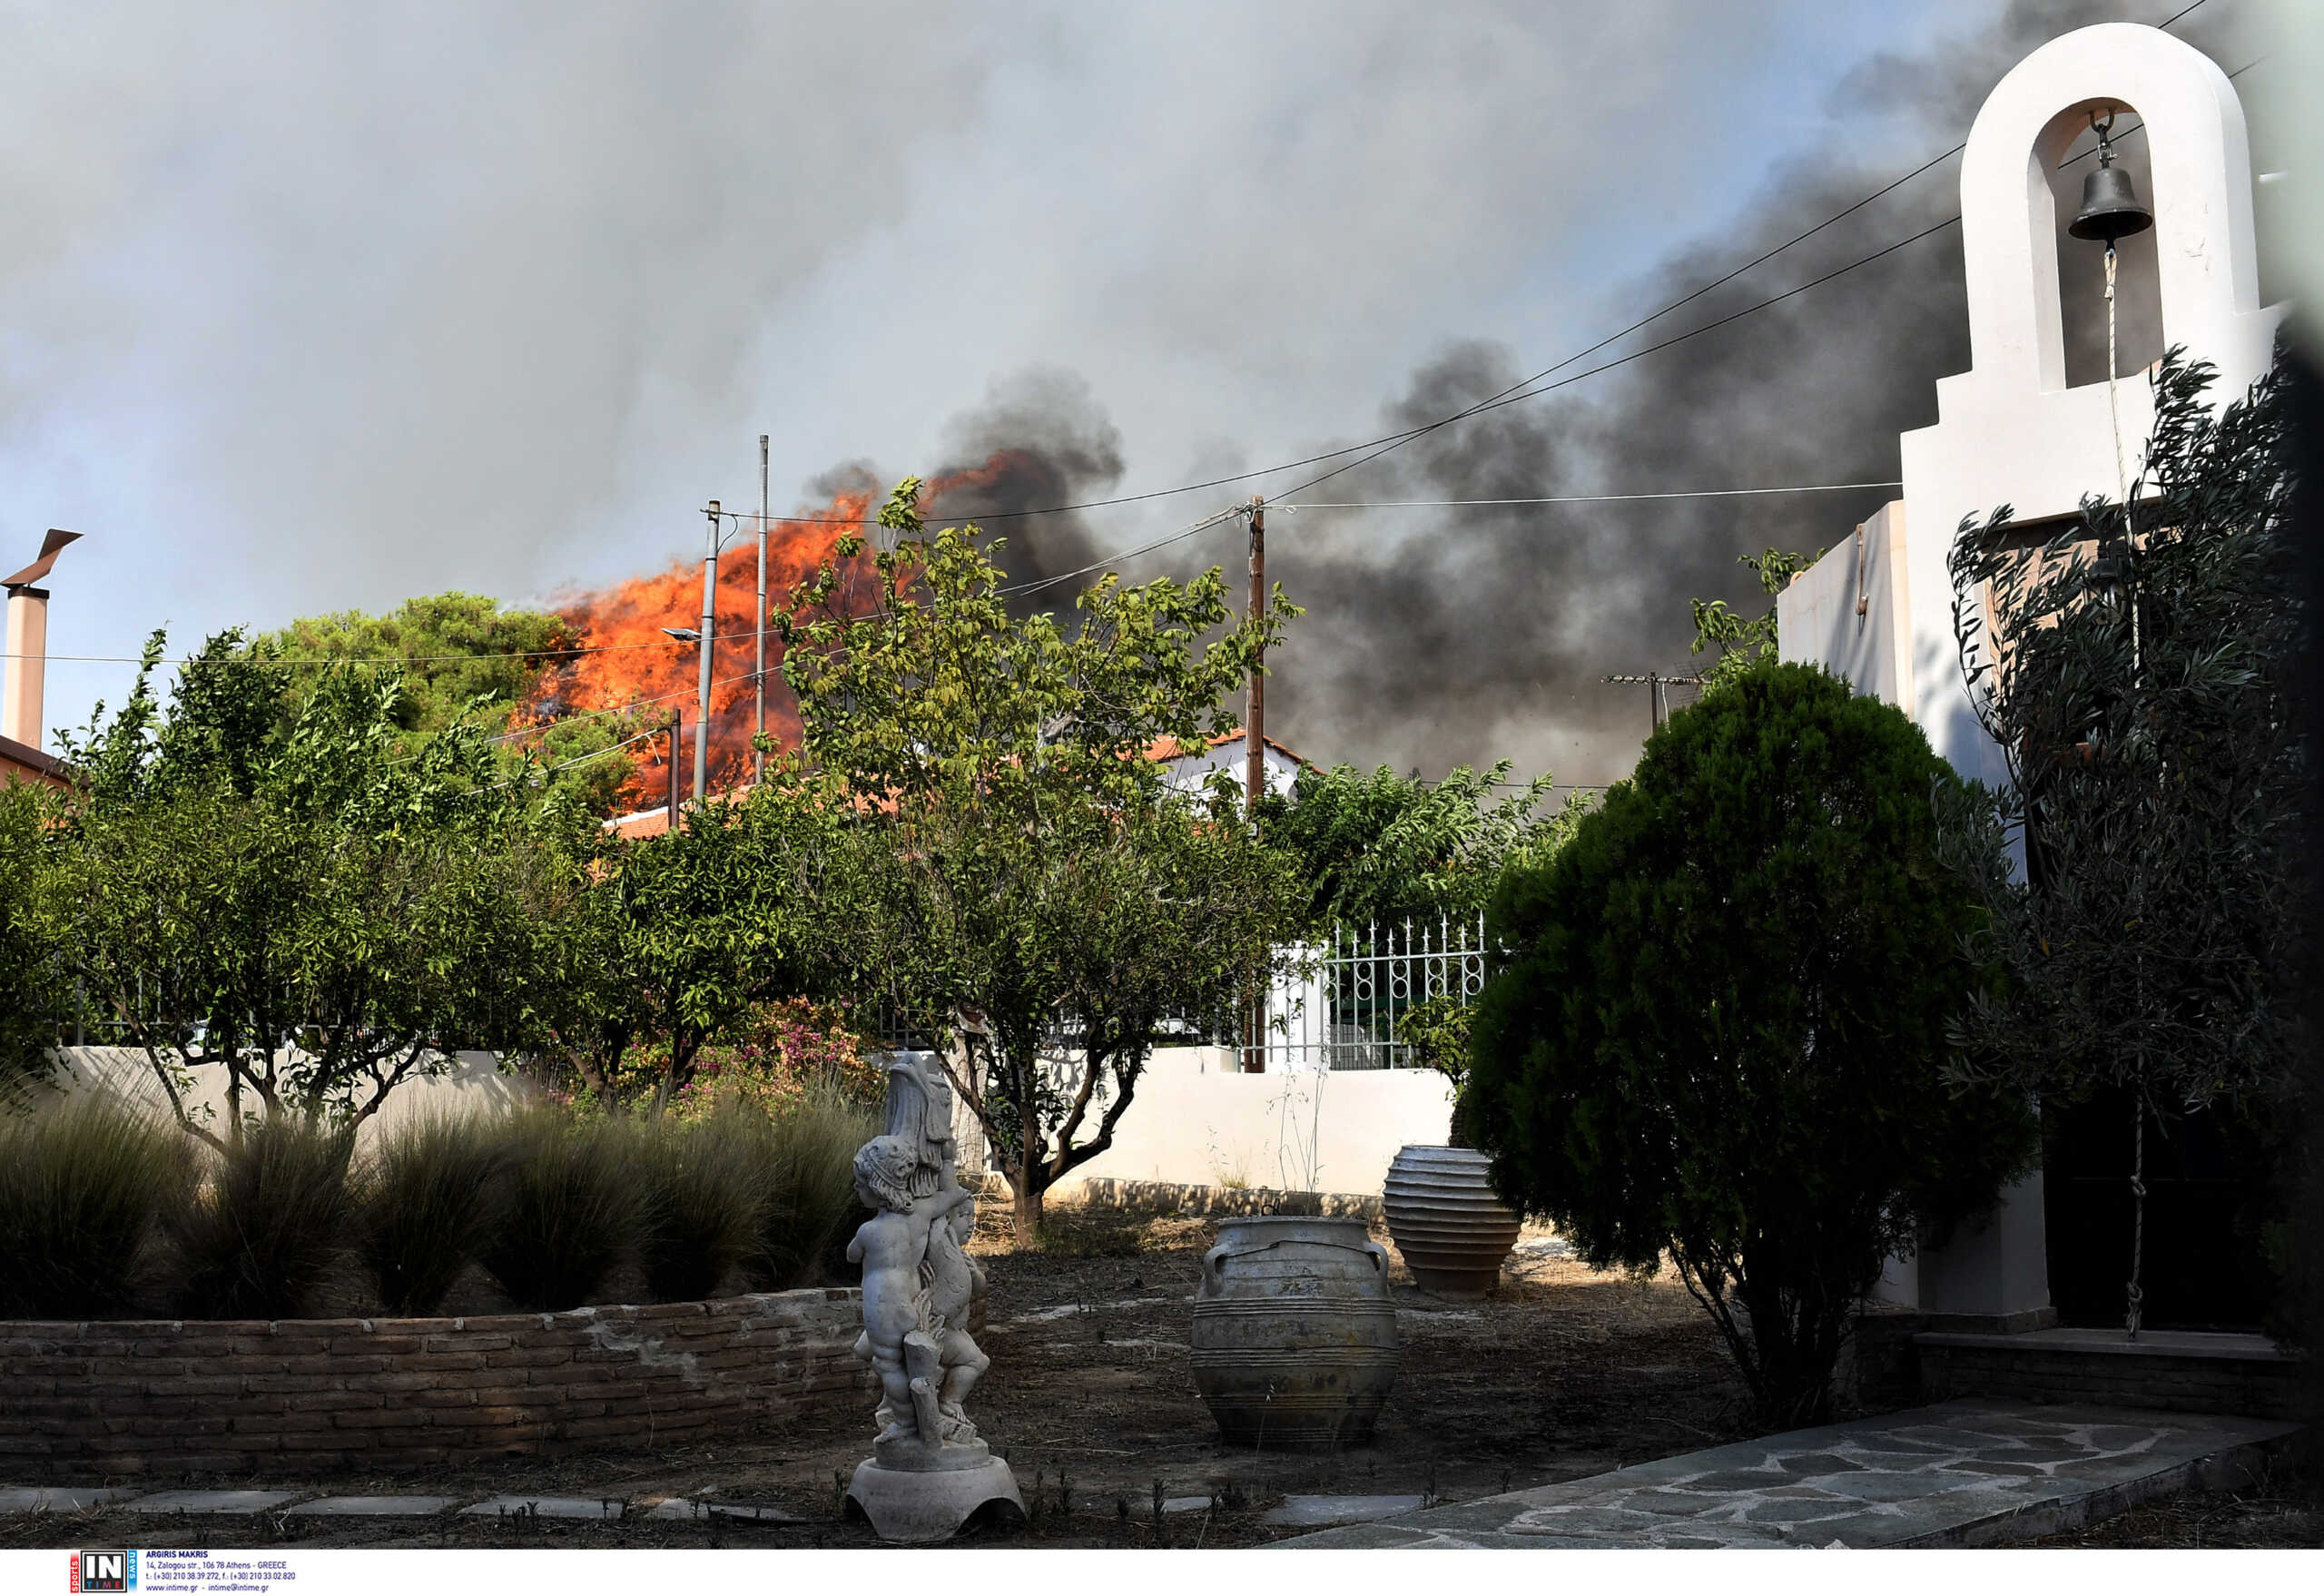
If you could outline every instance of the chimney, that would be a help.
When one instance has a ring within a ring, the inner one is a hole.
[[[52,527],[46,534],[38,557],[30,565],[0,581],[7,595],[5,686],[0,686],[0,738],[8,738],[38,751],[42,746],[48,591],[34,585],[46,576],[60,551],[81,535]]]

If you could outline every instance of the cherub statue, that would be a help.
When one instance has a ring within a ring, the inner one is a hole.
[[[973,1195],[950,1180],[926,1195],[915,1197],[911,1189],[926,1149],[904,1135],[883,1135],[865,1143],[854,1158],[855,1190],[875,1215],[860,1227],[846,1256],[862,1266],[864,1330],[854,1350],[878,1371],[884,1396],[877,1414],[882,1443],[916,1438],[927,1448],[973,1442],[977,1435],[962,1406],[970,1386],[990,1364],[965,1329],[972,1267],[960,1252],[951,1218],[956,1210],[973,1204]]]

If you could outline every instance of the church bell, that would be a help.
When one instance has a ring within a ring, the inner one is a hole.
[[[2113,117],[2111,112],[2102,126],[2093,114],[2093,127],[2099,132],[2098,167],[2085,176],[2081,209],[2067,229],[2074,238],[2113,244],[2116,240],[2147,231],[2152,224],[2152,214],[2140,202],[2128,172],[2116,168],[2110,136]]]

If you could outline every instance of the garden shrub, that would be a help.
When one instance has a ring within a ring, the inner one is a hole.
[[[212,1156],[199,1192],[168,1223],[182,1267],[180,1301],[183,1317],[210,1319],[276,1319],[305,1316],[315,1295],[349,1249],[357,1204],[350,1176],[353,1128],[293,1116],[273,1116],[246,1124]]]
[[[85,1090],[53,1096],[44,1093],[0,1118],[0,1318],[84,1319],[114,1316],[129,1309],[143,1251],[155,1234],[158,1217],[182,1199],[190,1170],[187,1144],[174,1127],[106,1091]]]
[[[1508,1201],[1554,1221],[1593,1266],[1653,1269],[1666,1253],[1719,1327],[1769,1427],[1817,1422],[1829,1414],[1829,1376],[1856,1309],[1888,1257],[1990,1205],[2003,1181],[2031,1160],[2033,1131],[2019,1093],[1948,1081],[1946,1029],[1982,975],[1960,950],[1974,919],[1968,887],[1937,861],[1933,791],[1955,779],[1906,716],[1810,666],[1756,667],[1674,716],[1556,857],[1505,877],[1492,911],[1493,936],[1514,951],[1482,995],[1474,1016],[1464,1117]]]
[[[501,1180],[509,1155],[502,1124],[488,1116],[432,1112],[409,1116],[384,1131],[358,1174],[359,1246],[375,1279],[381,1307],[392,1314],[421,1317],[434,1314],[463,1269],[478,1258],[500,1227]]]
[[[558,1109],[542,1108],[514,1113],[502,1125],[506,1159],[494,1228],[479,1260],[514,1301],[529,1311],[562,1311],[591,1301],[622,1252],[635,1242],[648,1220],[649,1195],[640,1179],[639,1129],[628,1120],[577,1120]]]

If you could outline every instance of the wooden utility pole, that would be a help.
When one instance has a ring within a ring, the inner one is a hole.
[[[1256,828],[1257,802],[1265,790],[1264,720],[1264,652],[1249,672],[1246,723],[1246,824]],[[1264,617],[1266,600],[1265,579],[1264,499],[1254,494],[1250,509],[1249,617],[1255,622]],[[1246,1009],[1242,1066],[1245,1072],[1264,1072],[1267,1028],[1267,990],[1264,982],[1253,988]]]
[[[1265,789],[1264,740],[1264,651],[1249,674],[1246,722],[1246,819],[1255,819],[1258,802]],[[1252,496],[1250,513],[1249,618],[1260,620],[1265,613],[1264,501],[1259,495]]]
[[[754,654],[753,784],[763,782],[765,758],[763,745],[765,734],[765,640],[768,606],[767,578],[769,531],[769,436],[760,435],[762,502],[758,557],[755,619],[753,625]]]

